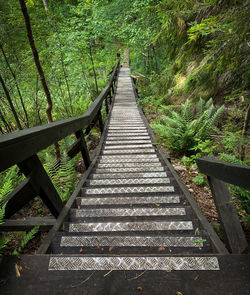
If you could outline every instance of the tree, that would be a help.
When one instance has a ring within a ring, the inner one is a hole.
[[[26,27],[27,35],[29,41],[33,56],[40,78],[44,91],[47,101],[47,106],[46,111],[49,124],[53,122],[52,109],[53,105],[49,88],[48,87],[43,69],[41,65],[38,52],[36,48],[34,40],[29,16],[25,2],[25,0],[19,0],[19,1],[24,18]],[[55,147],[56,157],[60,159],[60,151],[59,144],[55,142]]]

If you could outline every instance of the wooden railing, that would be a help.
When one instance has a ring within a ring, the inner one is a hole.
[[[248,166],[239,165],[228,163],[223,162],[211,157],[204,157],[196,160],[199,169],[201,173],[207,175],[208,180],[221,224],[227,246],[232,253],[241,253],[248,247],[247,242],[242,228],[239,219],[237,212],[232,201],[232,198],[227,187],[226,183],[229,183],[238,186],[242,187],[249,190],[250,188],[250,167]]]
[[[75,134],[76,140],[67,153],[70,158],[81,152],[86,168],[90,166],[91,162],[84,136],[88,134],[98,121],[101,132],[103,131],[103,123],[101,111],[104,102],[107,114],[109,110],[115,90],[120,64],[120,58],[113,70],[108,83],[100,94],[82,116],[75,117],[20,131],[5,135],[0,136],[0,172],[16,164],[17,164],[20,170],[26,177],[10,195],[6,199],[5,218],[9,218],[18,211],[31,200],[39,195],[52,214],[57,218],[62,210],[63,206],[61,199],[56,190],[37,155],[38,152],[71,134]],[[48,224],[53,225],[52,221],[48,219]],[[46,224],[42,227],[46,228]]]

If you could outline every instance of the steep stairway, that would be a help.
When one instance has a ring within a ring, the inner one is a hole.
[[[105,140],[99,158],[82,191],[81,197],[76,199],[75,208],[71,208],[70,220],[64,224],[63,231],[58,233],[52,244],[49,265],[49,270],[192,270],[219,270],[219,264],[217,258],[210,255],[213,253],[208,236],[201,226],[175,179],[158,154],[154,146],[147,126],[137,106],[130,74],[130,68],[121,68],[119,75],[115,99],[108,123]]]

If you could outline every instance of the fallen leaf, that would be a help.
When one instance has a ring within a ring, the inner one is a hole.
[[[142,286],[138,286],[137,289],[138,291],[142,291],[143,290]]]
[[[202,250],[202,247],[199,247],[199,250]]]
[[[116,204],[117,202],[116,198],[115,200],[114,198],[113,203]]]
[[[166,248],[162,246],[158,248],[158,251],[164,251],[165,249]]]
[[[79,204],[77,207],[79,210],[81,208]]]
[[[158,207],[160,207],[160,204],[154,204]]]
[[[22,271],[23,267],[22,269],[22,266],[19,266],[19,271]]]
[[[199,275],[198,275],[193,279],[196,280],[199,278]]]
[[[80,247],[80,253],[84,252],[83,251],[82,247],[81,249]]]
[[[100,245],[97,245],[97,248],[100,249]]]
[[[113,246],[110,246],[109,248],[109,252],[111,252],[113,248]]]
[[[18,277],[22,276],[20,274],[19,268],[17,264],[15,264],[15,266],[16,276]]]
[[[183,295],[183,293],[179,291],[178,292],[177,290],[176,295]]]

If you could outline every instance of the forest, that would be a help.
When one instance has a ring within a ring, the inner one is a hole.
[[[152,128],[160,140],[159,144],[166,149],[171,156],[174,167],[195,197],[209,220],[216,228],[218,224],[215,209],[208,191],[208,184],[205,176],[199,173],[195,160],[204,156],[214,156],[227,162],[250,165],[249,123],[250,119],[249,78],[250,47],[249,34],[250,5],[248,1],[240,0],[134,0],[0,0],[0,134],[6,134],[83,114],[107,83],[109,75],[117,61],[117,53],[121,53],[121,60],[129,50],[131,71],[139,91],[139,103],[142,107]],[[71,161],[67,159],[66,150],[74,140],[70,136],[38,154],[63,201],[67,201],[84,169],[80,156]],[[4,222],[4,200],[23,178],[16,165],[0,174],[0,223]],[[250,194],[247,190],[231,185],[230,189],[245,231],[249,236],[250,216]],[[14,254],[22,252],[25,244],[34,236],[38,228],[16,239]],[[98,129],[94,128],[86,140],[91,151],[97,145],[100,135]],[[30,211],[38,216],[47,215],[46,210],[37,198]],[[13,245],[8,246],[13,237],[5,234],[0,242],[0,248],[4,247],[7,252],[13,251]],[[55,172],[53,168],[55,163],[60,157],[62,166]]]

